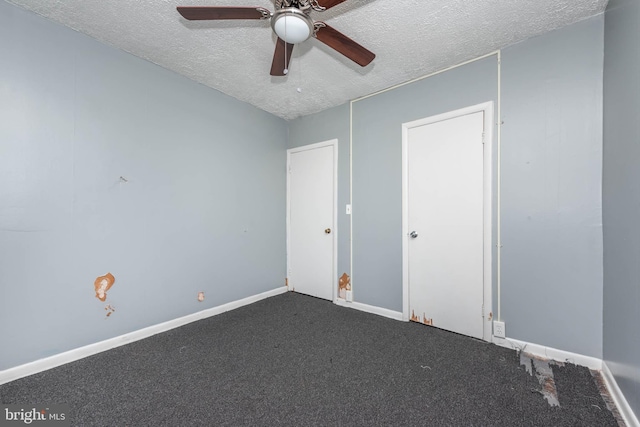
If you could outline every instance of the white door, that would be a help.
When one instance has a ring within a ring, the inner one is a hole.
[[[334,271],[334,254],[336,237],[335,222],[336,178],[337,140],[288,150],[288,267],[288,285],[290,290],[324,299],[333,300],[334,282],[336,275]]]
[[[485,183],[483,137],[485,125],[485,111],[479,111],[424,124],[405,125],[404,153],[405,163],[405,226],[406,272],[408,283],[408,317],[412,320],[477,338],[484,339],[484,252],[485,246],[484,187]]]

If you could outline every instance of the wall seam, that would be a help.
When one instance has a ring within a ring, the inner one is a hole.
[[[497,183],[496,206],[496,240],[497,251],[496,270],[497,304],[497,317],[499,321],[503,321],[501,314],[501,267],[502,263],[501,258],[502,243],[501,236],[501,171],[501,145],[502,141],[501,136],[502,123],[501,106],[501,50],[497,50],[497,96],[497,154],[496,177]]]

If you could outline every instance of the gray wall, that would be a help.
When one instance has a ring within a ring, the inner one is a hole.
[[[338,239],[338,277],[345,273],[351,276],[350,261],[350,216],[345,214],[346,205],[350,203],[349,166],[349,103],[314,114],[289,121],[288,148],[293,148],[334,139],[338,139],[338,216],[337,233]]]
[[[339,273],[349,272],[349,218],[343,211],[349,200],[349,105],[286,122],[172,73],[0,1],[0,118],[0,332],[10,345],[1,347],[0,370],[281,286],[285,275],[285,149],[335,138],[339,139]],[[514,46],[502,52],[503,130],[503,254],[502,315],[509,337],[598,357],[602,357],[602,243],[600,186],[602,154],[602,47],[604,18],[599,16]],[[401,190],[401,123],[475,104],[497,99],[497,65],[495,56],[353,103],[354,300],[398,311],[402,311]],[[605,339],[607,360],[619,361],[619,376],[629,366],[624,358],[632,331],[618,336],[606,330],[625,324],[625,293],[639,291],[631,264],[609,281],[605,296]],[[105,304],[94,298],[93,279],[110,271],[117,279]],[[612,217],[637,201],[631,186],[610,204]],[[622,255],[607,258],[618,263],[635,243],[618,238],[611,237]],[[620,161],[629,161],[637,152],[628,138]],[[607,183],[616,189],[617,162]],[[117,311],[106,319],[104,305],[111,303]],[[206,291],[205,303],[195,301],[198,290]],[[629,134],[637,136],[637,120],[631,121]],[[622,383],[632,393],[639,382]]]
[[[604,101],[604,192],[603,197],[604,233],[604,359],[635,413],[640,416],[640,285],[640,227],[637,222],[640,217],[640,104],[640,49],[638,43],[640,39],[640,0],[610,0],[605,16]]]
[[[287,125],[285,121],[35,15],[0,1],[0,256],[0,370],[283,286],[285,274],[285,158]],[[104,304],[95,298],[93,284],[95,278],[110,271],[117,279]],[[104,307],[109,302],[116,310],[108,319]],[[196,302],[197,291],[207,294],[204,303]]]
[[[602,119],[603,15],[588,20],[521,43],[503,51],[502,72],[502,108],[504,124],[502,131],[502,244],[502,315],[509,337],[600,358],[602,354],[602,211],[601,207],[602,167]]]
[[[508,48],[502,54],[502,112],[504,123],[502,138],[502,232],[503,238],[501,315],[509,337],[595,357],[602,357],[602,236],[601,213],[603,16],[599,16]],[[497,87],[496,57],[490,57],[423,80],[353,103],[353,284],[355,301],[398,311],[402,310],[401,156],[401,123],[496,99]],[[494,273],[494,312],[497,305]]]

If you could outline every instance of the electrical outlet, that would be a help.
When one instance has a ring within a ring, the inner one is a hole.
[[[505,323],[501,321],[494,321],[493,324],[493,333],[494,337],[501,338],[505,339]]]
[[[352,211],[352,209],[351,204],[347,204],[346,207],[346,213],[347,215],[351,215]]]
[[[346,293],[346,300],[347,302],[351,302],[353,301],[353,297],[352,292],[351,290],[347,290]]]

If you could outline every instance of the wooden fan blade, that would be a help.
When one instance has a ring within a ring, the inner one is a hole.
[[[288,69],[294,45],[287,43],[282,39],[278,38],[274,54],[270,75],[275,76],[285,76],[286,74],[283,70]]]
[[[318,0],[318,4],[326,9],[328,9],[341,3],[347,0]]]
[[[186,20],[221,20],[244,19],[266,19],[270,17],[272,13],[268,10],[260,7],[211,7],[189,6],[178,6],[177,10]]]
[[[367,65],[375,58],[375,54],[368,50],[351,39],[333,28],[325,24],[317,30],[315,36],[317,39],[353,61],[363,67]]]

